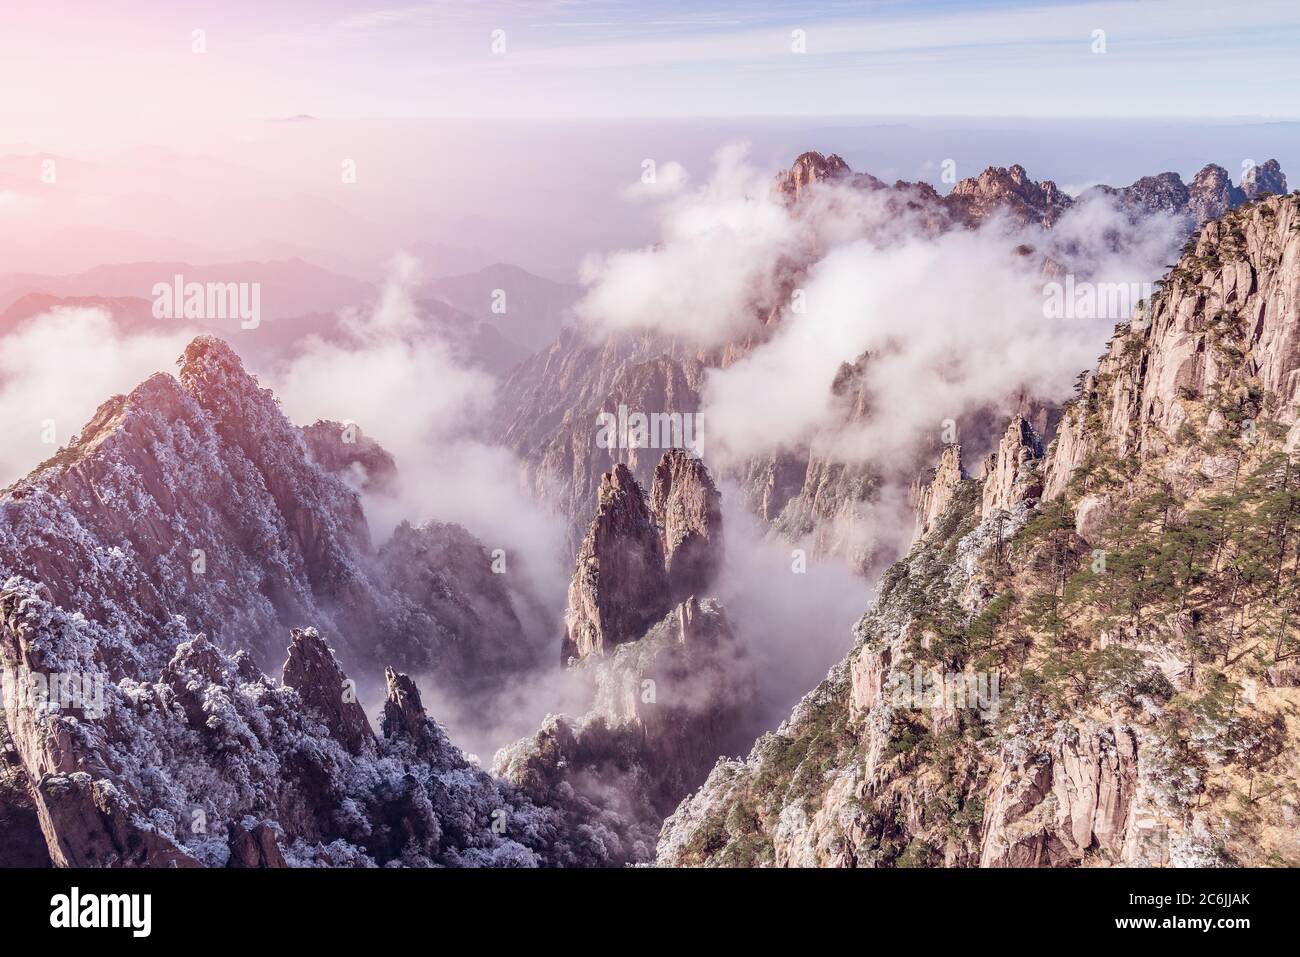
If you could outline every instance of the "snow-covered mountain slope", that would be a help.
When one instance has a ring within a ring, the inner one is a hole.
[[[374,670],[389,664],[414,670],[437,666],[452,679],[469,681],[504,673],[532,661],[506,591],[490,573],[489,554],[460,528],[438,525],[405,529],[381,551],[373,547],[358,495],[339,473],[367,449],[354,430],[313,427],[311,445],[221,339],[199,336],[181,356],[178,378],[158,373],[127,395],[110,398],[69,445],[0,495],[0,575],[22,575],[47,587],[53,602],[122,635],[143,664],[154,670],[171,658],[176,616],[223,648],[248,650],[258,662],[277,660],[287,629],[313,623],[351,666]],[[462,560],[442,560],[449,548]]]

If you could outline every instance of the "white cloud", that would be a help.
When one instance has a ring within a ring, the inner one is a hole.
[[[685,168],[677,161],[669,161],[655,167],[654,176],[647,181],[643,171],[642,178],[622,190],[622,196],[627,200],[659,199],[679,193],[684,189],[688,178]]]
[[[962,426],[1010,415],[1022,395],[1053,402],[1067,397],[1079,372],[1093,365],[1120,315],[1050,320],[1044,310],[1045,261],[1093,281],[1139,283],[1157,278],[1181,241],[1180,227],[1172,218],[1150,217],[1135,227],[1108,201],[1101,198],[1072,208],[1051,231],[992,219],[977,230],[955,229],[940,234],[904,209],[885,207],[891,192],[824,184],[790,207],[770,187],[770,178],[747,167],[740,149],[722,152],[712,180],[666,204],[661,240],[651,247],[612,254],[592,267],[579,313],[605,333],[662,332],[714,349],[756,333],[759,341],[732,363],[709,369],[702,395],[711,466],[726,468],[781,452],[814,449],[819,456],[846,463],[871,463],[889,484],[910,480],[918,451],[939,441],[945,420],[954,419],[963,442],[991,440]],[[865,355],[867,417],[848,422],[831,393],[840,366]],[[759,323],[774,306],[781,314],[771,333]],[[902,497],[886,486],[881,502],[899,509]],[[879,514],[872,523],[899,528],[905,523]]]
[[[563,533],[560,521],[526,496],[516,480],[521,468],[509,450],[484,442],[495,383],[488,373],[458,365],[447,343],[422,319],[410,296],[417,281],[418,263],[409,257],[398,256],[375,308],[345,315],[345,341],[329,342],[313,337],[287,366],[266,378],[292,420],[304,425],[321,418],[353,422],[396,457],[399,487],[394,495],[369,495],[364,503],[376,539],[385,539],[401,520],[461,523],[490,549],[506,549],[510,583],[553,606],[562,599],[567,572],[557,561]]]
[[[141,334],[121,338],[107,310],[96,308],[58,308],[28,319],[14,331],[0,339],[0,436],[0,488],[12,483],[58,450],[91,418],[100,404],[115,394],[127,393],[154,372],[170,372],[189,339],[185,334]],[[41,441],[52,424],[54,445]]]

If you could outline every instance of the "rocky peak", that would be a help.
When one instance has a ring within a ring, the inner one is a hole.
[[[665,562],[669,583],[670,601],[676,603],[692,595],[704,594],[713,582],[722,562],[722,528],[721,497],[702,462],[679,448],[666,452],[655,470],[651,492],[651,509],[662,532]]]
[[[1245,197],[1241,190],[1232,184],[1227,172],[1223,167],[1211,163],[1198,172],[1189,185],[1188,209],[1196,223],[1217,219],[1243,202]]]
[[[955,184],[946,201],[959,218],[969,223],[979,222],[1000,209],[1021,225],[1035,223],[1051,226],[1074,201],[1049,180],[1038,183],[1033,181],[1022,166],[1014,165],[1008,168],[991,167],[986,169],[977,177],[964,179]]]
[[[1241,190],[1247,201],[1254,201],[1265,195],[1273,195],[1282,196],[1287,194],[1287,182],[1286,177],[1276,159],[1271,159],[1260,165],[1255,165],[1246,170],[1241,179]]]
[[[1043,485],[1034,470],[1043,453],[1042,443],[1032,426],[1022,415],[1016,415],[1001,439],[997,450],[988,457],[982,467],[980,477],[983,482],[981,517],[987,517],[999,510],[1008,510],[1027,499],[1039,497]]]
[[[230,856],[227,866],[231,868],[284,868],[288,866],[278,842],[274,829],[266,823],[257,823],[250,830],[238,821],[230,825],[230,835],[228,841]]]
[[[778,174],[776,188],[792,202],[798,201],[806,189],[814,183],[841,178],[850,174],[850,167],[837,153],[826,156],[816,151],[808,151],[796,158],[790,170]]]
[[[1086,191],[1084,196],[1098,192],[1116,199],[1126,209],[1138,213],[1166,212],[1176,214],[1187,212],[1190,195],[1189,189],[1177,172],[1165,172],[1157,175],[1142,177],[1129,186],[1117,189],[1109,186],[1098,186]]]
[[[43,584],[57,605],[73,608],[125,637],[99,652],[116,674],[145,661],[154,675],[175,655],[177,616],[224,651],[247,649],[260,661],[275,660],[283,649],[276,636],[305,621],[312,621],[350,667],[390,665],[436,672],[452,685],[506,672],[533,661],[535,650],[525,645],[509,593],[483,545],[462,529],[443,525],[402,529],[375,555],[358,493],[336,473],[356,450],[371,481],[390,472],[391,458],[358,431],[356,444],[342,442],[329,423],[318,423],[305,438],[223,341],[202,335],[184,349],[178,378],[161,373],[103,404],[71,443],[27,477],[0,494],[0,580],[15,574]]]
[[[355,755],[372,749],[374,741],[373,731],[363,708],[356,699],[354,684],[347,679],[332,651],[320,637],[315,628],[293,629],[287,658],[282,671],[282,684],[296,690],[307,708],[318,717],[334,737]]]
[[[921,540],[932,530],[949,505],[960,483],[967,478],[961,459],[961,447],[957,445],[946,445],[942,451],[937,467],[925,470],[910,486],[908,499],[915,511],[916,523],[913,538],[914,542]]]
[[[722,562],[722,524],[720,496],[704,464],[678,448],[665,453],[655,469],[650,496],[643,491],[628,468],[621,464],[602,477],[596,515],[583,541],[569,593],[563,660],[606,653],[616,645],[637,640],[675,605],[693,595],[704,595],[712,584]]]
[[[1190,184],[1185,184],[1177,173],[1170,172],[1144,177],[1123,188],[1096,186],[1085,192],[1080,198],[1096,193],[1112,197],[1133,214],[1168,213],[1185,216],[1190,230],[1211,219],[1215,219],[1247,202],[1269,193],[1279,195],[1286,193],[1286,179],[1276,159],[1248,169],[1243,176],[1240,188],[1233,185],[1226,170],[1216,165],[1208,165],[1198,172]]]
[[[422,760],[460,766],[467,764],[460,751],[453,746],[441,726],[426,713],[418,687],[408,675],[387,667],[385,671],[387,695],[380,721],[381,730],[387,742],[407,747]]]
[[[574,577],[570,586],[563,660],[604,653],[615,645],[635,640],[667,611],[669,590],[662,540],[646,498],[629,469],[621,463],[601,477],[596,514],[580,548]]]
[[[313,460],[328,472],[350,478],[363,491],[393,491],[397,477],[397,467],[392,455],[357,425],[326,420],[320,420],[301,430]]]

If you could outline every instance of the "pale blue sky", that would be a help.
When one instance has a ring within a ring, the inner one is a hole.
[[[1099,0],[1095,2],[991,2],[984,0],[721,2],[714,0],[446,0],[424,4],[395,0],[199,0],[129,0],[110,6],[98,0],[5,0],[0,26],[0,116],[11,139],[78,123],[117,131],[133,123],[173,129],[225,120],[309,114],[329,118],[462,117],[525,118],[815,116],[992,116],[1031,117],[1300,118],[1300,2],[1293,0]],[[204,55],[191,52],[193,31],[204,31]],[[493,34],[504,30],[504,52],[493,53]],[[802,31],[805,53],[793,52],[794,31]],[[1097,30],[1105,32],[1105,53],[1094,52]]]

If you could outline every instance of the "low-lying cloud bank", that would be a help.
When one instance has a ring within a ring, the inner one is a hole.
[[[577,310],[594,335],[652,331],[674,335],[708,350],[761,331],[757,320],[775,307],[781,313],[775,333],[734,364],[710,371],[703,396],[712,463],[725,465],[809,445],[840,461],[901,461],[927,432],[938,438],[946,419],[961,427],[963,416],[1011,402],[1023,393],[1047,400],[1066,397],[1078,373],[1092,365],[1121,314],[1049,319],[1045,308],[1044,283],[1065,272],[1091,283],[1145,283],[1157,277],[1182,240],[1182,225],[1172,217],[1150,216],[1137,223],[1102,197],[1071,207],[1051,230],[994,217],[977,229],[936,230],[924,209],[900,208],[889,192],[824,182],[790,205],[767,174],[747,164],[743,148],[732,146],[717,153],[714,174],[704,185],[663,200],[659,243],[588,261],[585,276],[591,286]],[[867,354],[868,421],[849,424],[833,410],[831,385],[842,363]]]
[[[512,453],[491,443],[486,418],[494,396],[495,380],[484,371],[459,364],[438,325],[422,316],[410,297],[418,278],[418,263],[399,255],[375,305],[344,313],[338,332],[329,339],[306,336],[288,360],[269,369],[249,368],[276,394],[289,418],[302,427],[322,418],[354,423],[394,455],[398,468],[396,486],[363,496],[374,539],[383,542],[401,520],[461,523],[490,550],[502,550],[507,585],[516,593],[518,610],[534,643],[555,638],[569,572],[559,556],[563,533],[558,519],[522,493],[518,480],[520,468]],[[162,323],[146,329],[124,329],[105,308],[56,308],[28,319],[0,339],[0,427],[7,438],[0,446],[0,489],[20,478],[71,440],[105,399],[130,391],[155,372],[171,372],[194,332]],[[238,348],[240,332],[234,329],[227,338]]]
[[[155,372],[174,370],[174,364],[190,337],[165,330],[121,336],[107,308],[58,307],[28,319],[0,340],[0,436],[0,489],[21,478],[63,446],[91,419],[98,406],[114,395],[128,392]]]
[[[411,296],[419,281],[417,261],[398,255],[375,307],[344,314],[340,335],[330,339],[309,336],[292,360],[265,378],[292,420],[304,424],[322,418],[354,423],[393,455],[397,464],[396,488],[365,494],[366,511],[376,538],[385,539],[399,522],[441,521],[462,524],[489,549],[503,551],[506,580],[520,599],[518,611],[527,619],[531,641],[554,637],[553,617],[558,619],[568,573],[558,558],[564,530],[558,518],[524,494],[518,481],[520,466],[511,452],[490,442],[487,418],[494,396],[495,380],[486,372],[460,364],[435,325],[422,318]]]

